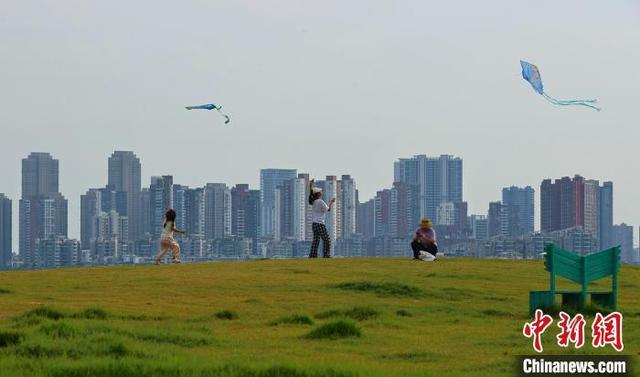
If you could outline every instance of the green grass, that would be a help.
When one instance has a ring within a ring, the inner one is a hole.
[[[316,314],[315,317],[318,319],[325,319],[333,317],[340,317],[342,316],[350,318],[357,321],[363,321],[371,319],[378,317],[381,313],[377,310],[370,307],[357,306],[350,309],[336,309]]]
[[[0,271],[0,287],[10,293],[0,294],[0,375],[10,377],[94,376],[273,377],[410,376],[513,376],[514,356],[532,354],[531,341],[522,335],[522,326],[528,319],[528,291],[548,289],[548,276],[541,261],[516,261],[444,258],[433,264],[415,263],[407,258],[362,258],[317,260],[268,260],[234,263],[207,263],[174,265],[79,268],[39,271]],[[619,305],[624,318],[625,355],[634,355],[637,368],[640,352],[640,268],[625,266],[621,269]],[[555,346],[557,315],[552,326],[543,336],[544,354],[613,354],[612,348],[596,349],[590,346],[589,326],[586,346],[578,350],[565,350]],[[577,289],[571,283],[558,278],[558,289]],[[607,279],[590,287],[594,290],[607,290]],[[586,312],[588,327],[593,321],[592,309]]]
[[[359,337],[363,334],[354,322],[343,320],[340,320],[322,325],[308,333],[304,338],[311,339],[329,339],[333,340],[337,339],[353,337]]]
[[[0,348],[2,348],[16,345],[21,341],[22,337],[22,335],[18,333],[12,332],[0,331]]]
[[[396,311],[396,315],[403,317],[412,317],[413,315],[409,311],[402,309]]]
[[[333,286],[336,288],[346,290],[364,292],[371,292],[381,296],[413,297],[419,297],[423,291],[419,288],[408,284],[393,282],[382,282],[360,281],[354,282],[344,282]]]
[[[62,338],[67,339],[72,338],[78,335],[78,330],[74,325],[64,322],[58,322],[50,324],[40,326],[40,331],[44,334],[54,338]]]
[[[228,320],[234,320],[239,318],[238,314],[234,311],[228,310],[225,310],[215,313],[215,317],[219,319]]]
[[[275,326],[288,324],[293,325],[313,325],[313,321],[308,315],[295,314],[290,316],[282,317],[270,322],[270,326]]]
[[[106,311],[104,309],[98,308],[89,308],[73,315],[73,318],[95,319],[99,319],[103,320],[109,318],[110,314]]]
[[[185,367],[174,364],[148,364],[125,362],[117,362],[83,365],[58,365],[52,368],[51,377],[173,377],[177,376],[186,377],[351,377],[355,374],[326,369],[322,371],[307,371],[287,366],[274,366],[257,369],[236,365],[228,365],[220,367],[192,366]]]
[[[59,320],[65,318],[66,315],[59,311],[48,307],[38,307],[31,310],[25,313],[22,317],[35,317],[46,318],[54,320]]]

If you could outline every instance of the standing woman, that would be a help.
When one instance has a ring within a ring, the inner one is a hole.
[[[175,225],[176,213],[174,209],[169,209],[165,215],[165,221],[163,225],[163,231],[161,237],[159,254],[155,257],[155,263],[156,265],[160,264],[162,259],[169,250],[172,254],[172,263],[182,263],[178,258],[180,254],[180,246],[173,237],[173,233],[176,232],[186,235],[186,231],[178,229]]]
[[[330,258],[331,242],[325,224],[326,213],[330,211],[335,202],[335,198],[331,199],[328,206],[322,199],[322,191],[318,189],[314,188],[314,180],[310,180],[310,189],[309,204],[312,205],[312,223],[313,239],[309,256],[311,258],[317,258],[317,255],[320,238],[323,242],[323,258]]]

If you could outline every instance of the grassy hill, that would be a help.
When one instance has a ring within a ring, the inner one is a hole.
[[[77,268],[55,270],[0,272],[0,369],[2,376],[174,376],[228,376],[452,376],[513,375],[514,355],[531,354],[531,341],[521,334],[528,310],[528,290],[548,288],[548,279],[541,262],[467,259],[441,259],[432,264],[403,259],[278,260],[151,266]],[[640,355],[640,269],[624,266],[621,273],[619,305],[624,317],[625,354]],[[612,354],[612,348],[594,350],[589,344],[579,351],[560,350],[555,344],[556,328],[546,332],[543,341],[546,354]],[[606,289],[606,279],[598,284]]]

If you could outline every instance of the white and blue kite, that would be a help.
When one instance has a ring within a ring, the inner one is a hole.
[[[218,105],[212,103],[210,104],[206,104],[194,106],[190,106],[184,107],[188,110],[215,110],[219,112],[225,119],[225,124],[227,124],[231,121],[228,115],[221,111],[222,107]]]
[[[536,65],[521,60],[520,62],[522,70],[522,76],[526,81],[530,83],[534,90],[541,95],[547,100],[553,104],[563,106],[576,105],[588,107],[600,111],[600,108],[594,105],[598,101],[594,99],[578,100],[559,100],[548,95],[544,90],[540,73]]]

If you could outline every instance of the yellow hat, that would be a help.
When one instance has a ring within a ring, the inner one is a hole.
[[[423,218],[420,223],[420,227],[428,227],[432,226],[432,224],[431,220],[427,219],[428,218]]]

